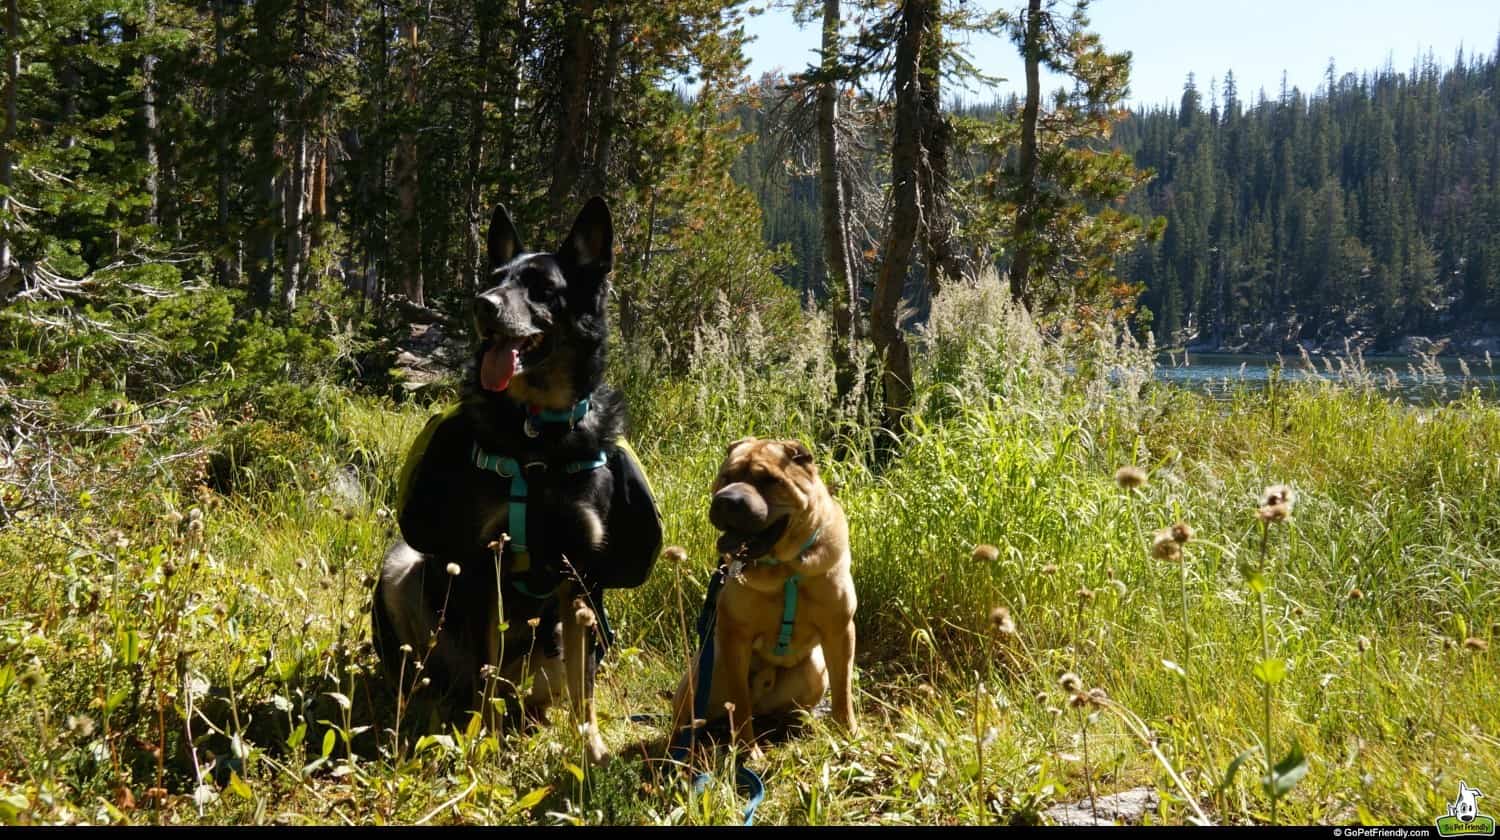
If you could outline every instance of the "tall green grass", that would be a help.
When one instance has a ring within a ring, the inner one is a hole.
[[[697,798],[678,773],[649,771],[639,755],[662,753],[662,733],[625,716],[660,711],[696,641],[690,631],[714,557],[706,493],[727,442],[748,434],[800,438],[815,445],[821,469],[849,514],[859,608],[858,704],[865,731],[851,742],[820,718],[769,753],[763,822],[1035,822],[1050,805],[1144,785],[1161,795],[1149,822],[1265,822],[1272,816],[1258,753],[1267,695],[1252,673],[1263,658],[1259,609],[1248,579],[1261,547],[1256,507],[1266,484],[1289,483],[1299,495],[1292,517],[1273,534],[1265,599],[1267,643],[1287,669],[1272,693],[1273,761],[1297,743],[1309,772],[1276,805],[1280,822],[1426,822],[1443,812],[1460,778],[1481,789],[1500,788],[1500,680],[1493,656],[1500,611],[1500,408],[1476,398],[1428,408],[1403,404],[1356,375],[1211,399],[1152,383],[1147,349],[1107,332],[1078,330],[1047,341],[993,289],[957,290],[939,301],[918,343],[919,403],[896,459],[872,460],[864,397],[835,406],[822,322],[808,319],[801,340],[777,345],[756,332],[697,331],[689,374],[669,377],[629,346],[616,351],[611,376],[630,400],[631,432],[663,512],[668,544],[684,548],[686,561],[663,561],[645,587],[608,595],[618,642],[600,679],[605,737],[618,759],[585,772],[564,713],[537,733],[454,732],[421,739],[411,730],[398,762],[388,700],[365,649],[370,576],[395,530],[385,511],[406,446],[432,409],[338,396],[333,421],[291,465],[251,475],[229,496],[188,497],[166,473],[51,514],[38,509],[0,532],[0,818],[36,822],[732,822],[738,805],[726,787]],[[1182,520],[1197,530],[1181,562],[1152,559],[1150,533]],[[352,461],[367,499],[343,502],[323,491],[334,470]],[[1075,711],[1057,679],[1065,671],[1104,693]],[[1120,465],[1145,468],[1150,482],[1132,496],[1113,481]],[[1016,626],[1000,632],[989,616],[1003,605]]]

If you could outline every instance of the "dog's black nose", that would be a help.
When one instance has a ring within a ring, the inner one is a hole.
[[[746,533],[762,530],[767,524],[768,510],[764,499],[748,485],[737,483],[726,486],[715,494],[711,503],[709,515],[711,524],[718,530]]]

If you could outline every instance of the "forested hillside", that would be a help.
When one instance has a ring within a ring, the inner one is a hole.
[[[1135,113],[1117,129],[1116,141],[1157,174],[1140,200],[1169,221],[1160,245],[1133,255],[1126,273],[1144,282],[1159,340],[1281,349],[1300,339],[1337,350],[1346,336],[1365,348],[1396,349],[1404,336],[1492,337],[1472,347],[1498,349],[1500,332],[1500,63],[1495,56],[1460,56],[1446,69],[1429,57],[1418,67],[1338,74],[1331,64],[1324,81],[1313,94],[1285,88],[1271,98],[1238,90],[1230,72],[1219,90],[1201,90],[1190,76],[1178,108]]]
[[[1272,95],[1238,90],[1232,70],[1205,90],[1190,74],[1178,107],[1134,110],[1117,123],[1111,140],[1154,176],[1124,204],[1132,212],[1166,219],[1161,239],[1120,255],[1119,275],[1142,286],[1143,319],[1160,345],[1287,351],[1306,341],[1313,347],[1342,351],[1344,339],[1363,350],[1426,349],[1419,337],[1453,337],[1448,349],[1474,353],[1500,350],[1500,86],[1500,64],[1493,55],[1460,55],[1448,67],[1429,56],[1418,66],[1339,74],[1330,65],[1326,79],[1310,94],[1291,86]],[[740,177],[758,189],[770,242],[787,244],[799,261],[785,273],[796,286],[818,288],[823,271],[818,249],[816,180],[783,168],[761,107],[742,117],[758,138],[741,161]],[[1019,99],[957,108],[965,118],[986,122],[1021,109]],[[995,262],[1002,271],[1008,263],[1002,252]]]

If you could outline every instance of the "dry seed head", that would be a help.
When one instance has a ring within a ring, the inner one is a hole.
[[[184,518],[182,514],[176,510],[172,510],[165,514],[163,518],[164,522],[170,527],[175,528],[180,525]]]
[[[1463,644],[1466,649],[1476,652],[1483,652],[1488,650],[1490,644],[1487,640],[1477,637],[1466,638]]]
[[[726,713],[732,716],[736,709],[736,705],[731,701],[724,701],[724,708]]]
[[[1084,708],[1092,704],[1091,697],[1087,694],[1080,691],[1073,694],[1068,701],[1069,708],[1079,709]]]
[[[994,563],[999,559],[999,551],[995,546],[987,544],[980,544],[973,549],[972,558],[975,562]]]
[[[1366,596],[1360,588],[1353,588],[1348,595],[1349,600],[1354,601],[1361,600]]]
[[[575,611],[574,617],[576,623],[584,627],[593,627],[596,622],[596,617],[594,611],[585,605],[580,605]]]
[[[666,548],[663,552],[663,558],[672,563],[679,564],[685,562],[688,556],[686,551],[683,547],[674,545]]]
[[[1049,715],[1054,717],[1058,717],[1062,715],[1062,709],[1055,707],[1050,707],[1046,710]]]
[[[409,644],[402,644],[399,650],[404,654],[409,654],[413,653],[413,646]]]
[[[527,624],[530,628],[534,629],[538,627],[540,623],[540,617],[533,617],[527,620]]]
[[[1456,644],[1453,639],[1444,637],[1443,642],[1443,646],[1445,650],[1450,650],[1456,647]]]
[[[1060,687],[1067,691],[1075,693],[1081,691],[1082,685],[1080,678],[1074,672],[1065,672],[1059,678],[1058,683]]]
[[[1015,635],[1017,631],[1016,625],[1008,608],[1004,606],[996,606],[990,613],[990,622],[1001,635]]]
[[[1360,635],[1357,639],[1357,650],[1362,654],[1368,650],[1371,644],[1370,640],[1365,635]]]
[[[1182,555],[1180,544],[1174,537],[1172,529],[1162,529],[1154,533],[1151,548],[1152,556],[1158,560],[1171,561],[1180,560]]]
[[[1092,601],[1095,597],[1095,593],[1086,587],[1080,587],[1075,594],[1081,604],[1086,604]]]
[[[1265,487],[1262,496],[1261,507],[1267,507],[1281,505],[1285,505],[1289,514],[1296,500],[1296,494],[1289,486],[1282,484]]]
[[[86,738],[94,733],[95,725],[94,719],[86,715],[68,715],[66,719],[66,729],[69,733]]]
[[[1049,698],[1047,692],[1039,692],[1033,697],[1039,705],[1045,705]]]
[[[1092,704],[1096,706],[1103,706],[1109,699],[1105,690],[1101,687],[1095,687],[1088,690],[1088,696]]]
[[[456,563],[451,562],[446,565],[446,571],[449,576],[458,576],[461,572],[461,567]]]
[[[431,685],[431,679],[427,677],[423,677],[418,684],[422,687],[426,687]]]
[[[1122,488],[1128,490],[1133,490],[1145,487],[1148,479],[1146,471],[1134,466],[1122,466],[1115,471],[1114,478],[1117,484]]]
[[[190,522],[200,521],[203,517],[203,513],[200,507],[193,507],[188,510],[187,517]]]
[[[1049,563],[1041,567],[1040,571],[1043,575],[1047,575],[1049,576],[1055,574],[1058,570],[1058,565]]]
[[[938,693],[935,688],[929,683],[924,682],[917,686],[917,692],[927,698],[932,699],[937,697]]]
[[[1272,524],[1284,522],[1289,518],[1291,511],[1290,505],[1283,503],[1277,503],[1259,507],[1257,511],[1257,516],[1263,523]]]
[[[1195,535],[1195,531],[1191,526],[1184,522],[1178,522],[1172,526],[1170,532],[1173,540],[1180,544],[1185,544],[1191,541]]]

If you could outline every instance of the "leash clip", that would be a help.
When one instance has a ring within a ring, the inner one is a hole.
[[[535,424],[535,418],[529,415],[523,423],[523,430],[527,437],[535,439],[540,436],[540,431]]]

